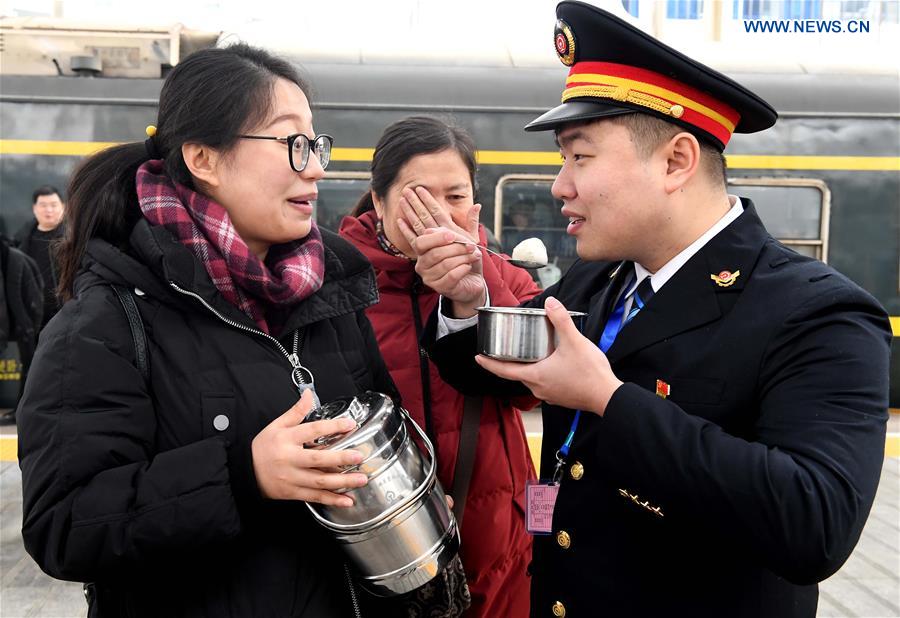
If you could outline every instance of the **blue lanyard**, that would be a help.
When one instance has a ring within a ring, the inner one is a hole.
[[[623,324],[623,317],[625,304],[627,297],[626,293],[634,277],[630,274],[622,288],[622,294],[607,322],[598,345],[605,354],[611,346]],[[567,459],[582,412],[581,410],[576,410],[569,432],[564,442],[556,453],[557,462],[551,483],[559,483],[562,476],[562,471]],[[643,303],[639,303],[639,308],[643,308]]]
[[[572,448],[572,441],[575,437],[575,430],[578,429],[578,422],[581,417],[581,410],[575,410],[575,418],[572,419],[572,425],[569,429],[569,435],[566,436],[566,440],[556,451],[556,466],[553,470],[553,477],[552,484],[558,484],[562,479],[562,470],[566,463],[566,459],[569,455],[569,449]]]
[[[559,452],[564,458],[568,456],[569,452],[577,427],[582,411],[580,410],[576,410],[574,418],[568,434],[562,446],[560,447]]]
[[[562,446],[557,450],[556,455],[557,462],[552,479],[552,483],[557,484],[560,482],[563,468],[566,462],[569,452],[582,412],[581,410],[576,410],[569,432]]]

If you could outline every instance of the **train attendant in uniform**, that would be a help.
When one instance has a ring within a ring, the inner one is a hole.
[[[425,334],[432,357],[450,383],[493,395],[530,391],[544,401],[541,483],[529,488],[530,523],[535,531],[531,615],[536,616],[814,617],[818,582],[833,574],[851,554],[872,506],[883,460],[888,395],[889,321],[878,301],[832,268],[784,247],[768,234],[750,200],[727,194],[722,153],[733,132],[758,132],[775,124],[776,112],[755,94],[600,9],[578,2],[562,2],[557,9],[555,49],[569,70],[560,105],[529,124],[527,130],[553,130],[564,161],[553,186],[581,258],[558,283],[526,305],[546,308],[561,340],[549,358],[530,365],[473,356],[475,327],[455,331],[434,341],[437,329],[456,329],[446,318],[467,318],[483,300],[483,265],[465,258],[468,248],[451,242],[455,231],[403,229],[418,254],[417,270],[425,283],[445,296],[441,311]],[[589,313],[580,333],[563,308]]]
[[[60,285],[68,302],[43,333],[20,409],[19,459],[23,474],[25,547],[45,572],[62,579],[89,582],[90,616],[243,616],[352,616],[355,603],[341,554],[328,533],[312,520],[304,501],[349,507],[351,499],[334,491],[366,483],[365,474],[336,474],[326,470],[362,460],[356,451],[327,452],[303,449],[305,442],[354,427],[347,418],[300,424],[316,395],[324,402],[370,389],[396,395],[364,310],[377,299],[374,275],[367,260],[347,242],[312,222],[313,203],[331,151],[332,137],[315,132],[306,86],[290,64],[259,49],[238,45],[195,52],[173,68],[161,91],[157,124],[148,140],[107,149],[86,161],[71,180],[67,231],[61,255]]]
[[[454,499],[457,518],[462,521],[462,559],[473,601],[467,616],[527,616],[529,580],[526,572],[531,556],[531,541],[524,526],[524,495],[526,480],[535,478],[519,408],[529,409],[537,403],[530,395],[512,400],[492,397],[468,397],[444,381],[418,345],[422,326],[438,302],[437,292],[423,284],[415,269],[415,254],[397,224],[406,217],[419,228],[444,226],[471,243],[486,244],[485,230],[478,222],[480,205],[475,203],[475,144],[467,132],[431,117],[410,117],[388,126],[376,146],[371,167],[371,189],[361,199],[352,216],[343,220],[340,234],[359,248],[375,267],[381,301],[367,310],[385,361],[408,409],[431,437],[437,448],[439,480]],[[491,304],[514,306],[540,292],[528,272],[486,253],[484,279]]]

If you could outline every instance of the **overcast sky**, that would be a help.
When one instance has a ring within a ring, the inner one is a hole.
[[[280,51],[363,49],[391,55],[431,53],[440,56],[511,56],[528,64],[554,64],[556,60],[551,43],[557,0],[148,0],[135,2],[124,0],[0,0],[0,14],[9,15],[61,16],[70,19],[119,25],[158,26],[180,22],[190,28],[220,32]],[[740,21],[726,20],[732,29],[725,33],[722,44],[708,43],[699,21],[667,20],[663,40],[707,62],[744,63],[763,65],[788,61],[807,63],[900,66],[900,31],[896,24],[872,24],[872,32],[863,35],[749,34],[743,31]],[[620,15],[625,15],[621,0],[589,0]],[[824,0],[828,13],[843,6],[835,0]],[[726,18],[731,16],[732,0],[722,0]],[[647,1],[641,5],[646,24]]]
[[[336,28],[367,32],[401,22],[408,24],[427,23],[437,20],[450,26],[464,26],[477,31],[482,27],[513,31],[522,24],[553,18],[556,0],[381,0],[153,0],[149,2],[127,2],[120,0],[3,0],[4,13],[53,15],[55,11],[68,18],[137,24],[148,20],[179,21],[192,28],[222,30],[237,28],[256,21],[272,22],[282,28],[289,23],[297,23],[299,37],[314,34],[305,30],[304,23],[318,22],[325,18],[333,23]],[[607,2],[600,0],[597,5],[622,5],[614,0]]]

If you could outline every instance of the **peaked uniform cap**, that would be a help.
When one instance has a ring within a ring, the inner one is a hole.
[[[562,96],[562,104],[540,116],[525,127],[526,131],[555,130],[565,123],[639,112],[653,115],[680,126],[722,150],[733,133],[752,133],[771,127],[777,119],[777,113],[766,101],[726,76],[686,56],[606,11],[582,2],[567,0],[558,4],[554,45],[561,60],[570,70]]]

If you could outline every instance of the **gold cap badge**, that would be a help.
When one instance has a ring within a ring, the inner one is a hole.
[[[723,270],[718,275],[714,274],[710,275],[711,279],[720,287],[728,287],[732,285],[740,275],[740,271],[738,270],[732,273],[731,271]]]
[[[554,43],[555,49],[562,63],[567,66],[572,66],[575,61],[575,40],[574,35],[569,25],[562,20],[557,20],[554,35]]]

